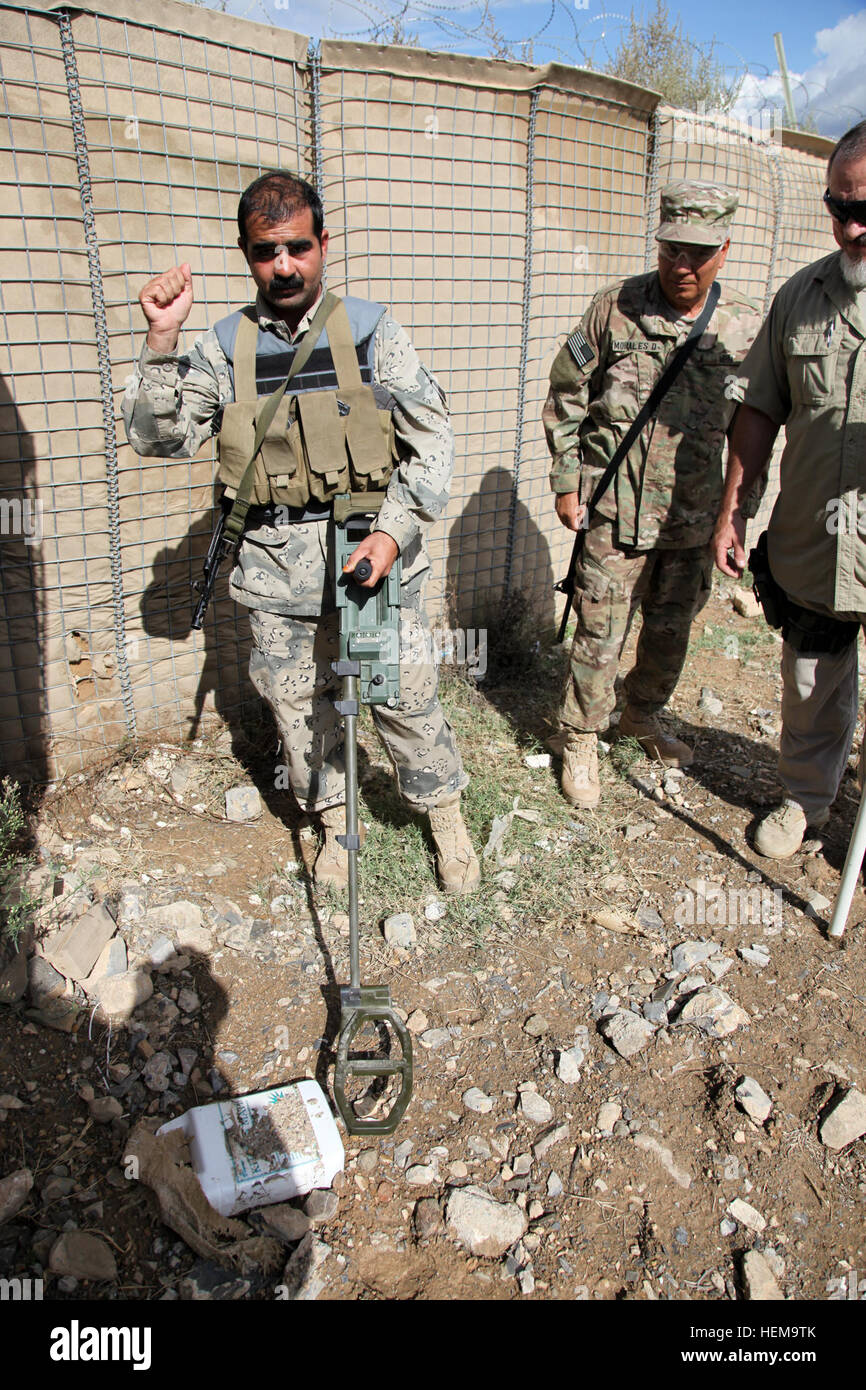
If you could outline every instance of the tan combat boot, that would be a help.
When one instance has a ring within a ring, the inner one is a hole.
[[[338,805],[324,809],[319,815],[325,838],[315,862],[313,872],[316,883],[321,886],[333,886],[339,889],[345,889],[348,885],[348,853],[337,841],[337,835],[346,835],[346,805]],[[359,821],[359,837],[362,843],[366,835],[366,827]]]
[[[447,801],[429,809],[428,816],[436,851],[437,869],[441,887],[446,894],[469,894],[479,887],[481,873],[479,863],[471,843],[460,809],[460,794],[458,793]]]
[[[787,799],[766,816],[756,831],[754,845],[757,852],[763,856],[779,860],[787,859],[799,850],[808,828],[819,829],[825,826],[829,818],[829,809],[824,809],[814,813],[808,819],[799,804]]]
[[[598,804],[600,797],[597,750],[597,735],[593,732],[584,734],[571,733],[562,748],[563,764],[562,768],[561,787],[563,795],[572,806],[590,808]]]
[[[617,730],[621,736],[630,736],[637,740],[649,756],[671,767],[687,767],[693,762],[693,751],[688,745],[665,732],[655,715],[644,715],[632,710],[628,706],[623,710]]]

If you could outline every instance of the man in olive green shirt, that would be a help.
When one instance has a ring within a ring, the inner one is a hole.
[[[779,771],[786,798],[760,825],[754,844],[760,854],[785,859],[799,848],[808,825],[818,828],[826,823],[849,754],[857,713],[857,625],[866,622],[866,213],[866,124],[864,120],[842,137],[830,157],[825,201],[840,250],[801,270],[782,287],[740,373],[747,384],[732,428],[726,486],[714,536],[716,563],[725,574],[739,575],[745,566],[744,523],[739,504],[767,460],[779,427],[785,425],[786,445],[781,462],[780,489],[768,529],[768,554],[773,577],[796,605],[827,620],[821,640],[810,649],[786,635],[782,659],[783,692]]]

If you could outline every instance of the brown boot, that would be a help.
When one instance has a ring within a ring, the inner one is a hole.
[[[562,795],[572,806],[590,808],[598,804],[600,797],[597,751],[597,735],[593,732],[583,734],[571,733],[562,748],[563,761],[561,783]]]
[[[324,833],[324,841],[315,862],[313,871],[315,880],[318,885],[345,889],[348,885],[348,853],[337,841],[337,835],[346,835],[346,805],[338,805],[324,809],[319,816]],[[359,821],[359,837],[362,843],[366,834],[366,827]]]
[[[642,746],[649,756],[671,767],[687,767],[693,762],[693,751],[688,745],[665,732],[656,715],[646,715],[638,713],[627,706],[623,711],[618,726],[618,735],[633,737]]]
[[[473,892],[480,884],[481,870],[460,811],[460,793],[445,802],[428,810],[428,817],[436,850],[437,868],[442,891],[452,894],[467,894]]]

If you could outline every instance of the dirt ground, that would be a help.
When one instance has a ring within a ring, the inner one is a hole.
[[[362,972],[366,982],[386,984],[414,1034],[415,1090],[408,1112],[392,1137],[354,1139],[344,1133],[346,1168],[316,1222],[318,1299],[738,1300],[747,1296],[742,1257],[757,1249],[788,1299],[866,1296],[864,1139],[836,1151],[820,1141],[822,1118],[848,1088],[866,1089],[864,895],[859,889],[842,944],[828,941],[826,927],[857,806],[854,752],[828,830],[785,864],[761,859],[750,846],[754,825],[780,793],[774,772],[779,720],[778,647],[757,621],[736,615],[723,591],[697,620],[688,664],[671,706],[672,725],[695,749],[695,762],[679,785],[649,761],[610,754],[602,762],[603,799],[597,814],[571,812],[556,792],[556,765],[526,768],[525,756],[544,751],[560,654],[547,657],[551,690],[536,678],[463,697],[458,682],[446,694],[473,782],[465,802],[479,849],[519,793],[518,814],[485,862],[486,917],[437,894],[429,865],[408,875],[402,902],[400,848],[410,818],[391,811],[390,873],[364,885]],[[258,821],[230,824],[181,789],[188,764],[217,767],[224,782],[261,781],[269,748],[237,765],[224,735],[198,752],[167,746],[55,790],[42,804],[39,823],[44,899],[39,932],[51,930],[75,893],[108,904],[130,946],[141,929],[134,912],[183,901],[199,906],[214,949],[184,952],[153,972],[154,995],[125,1026],[106,1027],[85,1007],[68,1033],[28,1016],[31,999],[1,1007],[0,1176],[27,1166],[36,1180],[26,1203],[0,1230],[0,1277],[46,1277],[46,1297],[142,1300],[202,1296],[201,1257],[159,1219],[154,1193],[123,1171],[128,1135],[141,1119],[161,1120],[218,1095],[246,1093],[312,1075],[330,1089],[338,985],[349,978],[345,902],[313,891],[306,868],[316,846],[281,794],[270,795]],[[497,1256],[472,1255],[446,1216],[455,1189],[476,1187],[524,1213],[524,1236]],[[117,1280],[64,1281],[47,1268],[59,1233],[93,1232],[115,1253]],[[620,1056],[599,1029],[616,1006],[638,1016],[667,983],[669,1010],[633,1057]],[[677,1014],[684,1000],[715,985],[746,1013],[733,1031],[717,1038]],[[241,1279],[227,1265],[219,1297],[273,1299],[283,1276],[266,1267]],[[754,1078],[772,1103],[769,1119],[753,1122],[734,1095],[743,1077]],[[410,950],[385,943],[381,918],[410,910],[419,938]],[[141,1074],[149,1055],[171,1053],[171,1085],[153,1091]],[[714,953],[692,968],[674,969],[672,951],[684,942],[708,943]],[[120,1100],[122,1115],[101,1124],[90,1113],[87,1087]],[[368,805],[386,770],[371,742],[364,770]],[[548,1104],[549,1119],[525,1103],[527,1088]],[[474,1087],[491,1102],[473,1111],[464,1098]],[[706,709],[707,689],[722,702],[720,714]],[[184,988],[196,996],[194,1008],[176,1004]],[[243,1224],[254,1235],[263,1219],[252,1213]],[[482,786],[493,767],[496,795]]]

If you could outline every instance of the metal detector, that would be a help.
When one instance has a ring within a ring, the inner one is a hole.
[[[399,555],[387,576],[372,590],[359,586],[373,572],[369,560],[362,559],[351,574],[343,574],[346,561],[369,531],[384,494],[354,493],[335,497],[333,535],[336,600],[339,617],[339,660],[331,668],[343,681],[342,698],[334,704],[344,721],[346,835],[337,838],[347,852],[350,950],[350,985],[340,987],[341,1017],[333,1091],[342,1118],[350,1134],[386,1134],[394,1132],[411,1098],[413,1075],[411,1038],[403,1023],[392,1008],[389,986],[362,985],[360,972],[357,856],[360,849],[358,808],[357,721],[360,703],[396,706],[399,700],[400,601],[401,568]],[[401,1092],[385,1117],[365,1119],[356,1114],[345,1090],[350,1077],[386,1077],[401,1076]],[[366,1023],[388,1027],[400,1044],[400,1057],[370,1058],[350,1055],[353,1040]]]

